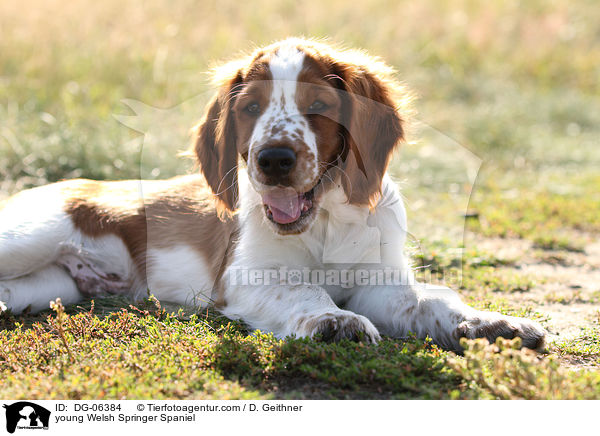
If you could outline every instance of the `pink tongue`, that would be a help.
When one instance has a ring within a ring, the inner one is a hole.
[[[277,188],[270,191],[262,196],[263,203],[269,207],[274,221],[280,224],[288,224],[296,221],[300,217],[303,203],[303,199],[297,193],[293,188]]]

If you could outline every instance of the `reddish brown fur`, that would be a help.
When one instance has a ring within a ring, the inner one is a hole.
[[[298,40],[297,48],[305,53],[305,63],[298,80],[297,105],[303,111],[318,97],[330,107],[321,115],[307,115],[310,126],[317,136],[321,174],[340,159],[340,168],[344,173],[342,184],[351,204],[373,205],[380,192],[381,181],[394,148],[404,137],[403,118],[408,113],[409,93],[390,77],[393,71],[382,62],[359,51],[338,49],[332,46],[309,40]],[[237,153],[247,159],[248,143],[256,119],[240,110],[251,100],[267,105],[270,92],[268,60],[278,50],[278,43],[256,51],[253,55],[229,63],[217,70],[215,81],[220,88],[197,132],[195,151],[205,175],[223,210],[232,212],[236,209],[237,188],[236,173]],[[293,140],[288,145],[298,153],[301,148],[296,146]],[[399,109],[404,114],[402,118],[398,113]]]
[[[337,161],[338,155],[342,155],[344,145],[342,139],[343,131],[340,126],[342,100],[335,86],[340,84],[333,80],[323,79],[335,73],[333,69],[311,57],[305,57],[304,67],[299,76],[299,82],[297,96],[297,103],[301,110],[307,111],[311,103],[316,100],[320,100],[327,105],[327,110],[322,113],[308,116],[309,123],[317,138],[318,145],[319,161],[322,165],[320,169],[321,174]]]
[[[88,180],[72,180],[59,184],[62,192],[68,199],[65,209],[71,216],[75,226],[88,236],[95,237],[108,234],[115,234],[124,241],[141,275],[145,277],[146,250],[149,243],[152,248],[167,248],[181,244],[189,245],[200,253],[209,266],[215,280],[218,276],[231,235],[236,226],[235,220],[221,221],[215,212],[212,196],[201,176],[186,176],[163,181],[143,181],[143,196],[140,181],[99,182]]]
[[[319,43],[310,43],[304,50],[312,61],[311,66],[316,69],[328,66],[328,74],[324,76],[338,88],[345,92],[341,94],[343,109],[340,115],[347,145],[345,151],[343,169],[347,177],[342,177],[342,184],[351,204],[374,205],[380,192],[381,182],[395,146],[404,139],[403,119],[397,111],[403,111],[407,116],[410,94],[391,78],[391,69],[377,59],[355,50],[340,50]]]

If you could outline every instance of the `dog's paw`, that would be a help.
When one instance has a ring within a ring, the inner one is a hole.
[[[301,335],[328,342],[336,342],[344,339],[348,339],[359,342],[376,343],[380,338],[379,333],[374,325],[365,317],[349,311],[340,310],[335,312],[330,312],[304,318],[299,324]]]
[[[469,339],[482,338],[486,338],[490,343],[494,343],[497,337],[502,337],[508,339],[521,338],[523,347],[540,351],[544,349],[546,332],[539,323],[527,319],[509,316],[505,316],[498,313],[489,312],[484,312],[479,316],[468,319],[460,323],[454,333],[455,338],[458,339],[465,337]]]

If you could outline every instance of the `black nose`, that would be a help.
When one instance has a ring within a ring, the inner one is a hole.
[[[268,148],[263,150],[258,153],[258,164],[263,173],[268,176],[277,177],[285,176],[292,170],[296,163],[296,154],[292,149],[284,147],[276,147],[272,148]]]

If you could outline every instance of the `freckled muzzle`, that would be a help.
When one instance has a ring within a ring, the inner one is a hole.
[[[264,148],[257,152],[252,162],[255,168],[251,172],[251,176],[257,184],[264,208],[265,215],[269,221],[276,225],[277,231],[281,233],[299,233],[305,229],[316,209],[315,190],[320,181],[313,176],[314,157],[306,149],[306,145],[297,143],[281,145],[278,143]]]
[[[317,157],[307,144],[299,138],[292,137],[288,138],[271,138],[262,143],[253,143],[250,148],[249,165],[250,176],[261,185],[293,187],[298,192],[305,192],[311,189],[318,177],[317,166]]]

